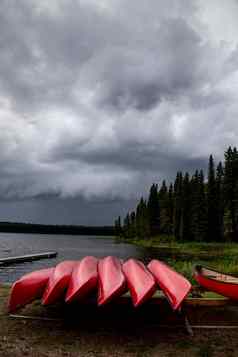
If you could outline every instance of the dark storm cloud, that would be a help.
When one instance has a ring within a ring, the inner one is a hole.
[[[162,21],[157,30],[151,33],[151,36],[142,48],[138,46],[133,49],[128,49],[123,54],[117,53],[110,59],[111,54],[107,54],[110,62],[104,74],[103,82],[105,86],[102,96],[104,102],[118,109],[126,109],[129,107],[134,107],[139,110],[148,110],[158,105],[161,100],[176,100],[177,96],[184,94],[188,91],[194,90],[204,79],[205,73],[201,73],[197,62],[201,56],[203,49],[200,38],[190,26],[182,19],[171,19],[173,20]]]
[[[36,1],[32,0],[13,1],[1,0],[0,12],[0,194],[6,198],[28,198],[48,195],[59,196],[63,198],[80,196],[89,199],[127,199],[145,191],[151,183],[165,178],[172,179],[178,169],[192,171],[197,167],[205,168],[208,155],[212,152],[219,160],[226,145],[237,144],[238,126],[236,120],[238,112],[237,89],[237,43],[217,27],[216,13],[207,16],[205,5],[198,1],[155,1],[83,0]],[[223,13],[230,16],[230,7],[224,5]],[[213,26],[219,35],[214,36]],[[232,12],[236,5],[232,0]]]

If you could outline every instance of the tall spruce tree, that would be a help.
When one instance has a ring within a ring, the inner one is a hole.
[[[158,196],[160,211],[160,233],[168,234],[169,232],[169,218],[168,203],[169,205],[168,198],[168,191],[167,187],[166,182],[167,181],[163,180],[162,185],[159,191]]]
[[[132,211],[130,215],[130,221],[129,232],[129,236],[133,238],[136,236],[136,215],[134,211]]]
[[[203,170],[200,170],[199,175],[199,197],[200,195],[199,204],[199,232],[200,238],[199,240],[204,241],[208,240],[207,239],[208,219],[207,221],[207,203],[206,199],[205,190],[204,177]]]
[[[160,226],[160,222],[159,220],[160,216],[160,212],[158,196],[158,185],[156,184],[152,184],[149,195],[147,207],[148,211],[149,226],[150,236],[153,236],[159,233]]]
[[[192,177],[191,184],[191,229],[193,240],[198,241],[205,241],[207,237],[207,209],[205,191],[204,178],[203,171],[198,172],[198,169]]]
[[[231,228],[229,233],[231,233],[233,239],[238,240],[238,156],[237,149],[229,147],[225,154],[225,164],[224,187],[224,193],[226,209],[227,210]],[[226,221],[226,228],[230,229],[229,228],[229,223],[228,225]]]
[[[123,229],[123,233],[124,237],[129,238],[130,236],[130,214],[128,213],[125,218],[124,220]]]
[[[136,208],[136,220],[135,224],[136,228],[136,236],[139,240],[140,239],[143,237],[143,230],[142,213],[142,204],[143,198],[141,198]]]
[[[144,201],[143,199],[142,204],[142,211],[143,229],[144,233],[143,234],[145,239],[151,238],[149,237],[151,236],[150,223],[149,218],[148,205],[145,199]]]
[[[173,184],[171,183],[169,187],[168,198],[168,216],[169,220],[168,227],[168,234],[173,234],[174,228],[174,199]]]
[[[138,239],[143,239],[148,238],[150,234],[149,229],[149,224],[148,211],[146,201],[145,201],[142,196],[139,203],[137,206],[135,220],[135,225],[136,235]]]
[[[115,235],[117,236],[121,236],[122,232],[121,219],[120,215],[115,221],[114,226]]]
[[[187,173],[186,172],[182,183],[182,207],[181,218],[180,231],[180,235],[183,240],[191,240],[191,191],[189,174]]]
[[[208,235],[207,239],[210,241],[214,241],[219,240],[218,235],[219,237],[219,226],[218,205],[218,196],[216,178],[215,174],[214,161],[212,155],[210,155],[209,159],[208,172],[207,193],[207,199],[208,221]]]
[[[175,237],[177,240],[181,240],[182,239],[181,232],[181,228],[182,208],[182,185],[183,179],[182,172],[178,172],[176,178],[174,185],[174,233]]]
[[[223,241],[224,239],[224,170],[221,162],[219,162],[216,172],[216,182],[217,200],[218,220],[218,224],[217,235],[218,241]]]

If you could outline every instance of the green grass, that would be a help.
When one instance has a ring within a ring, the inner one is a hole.
[[[126,242],[131,243],[144,248],[147,253],[151,250],[151,255],[155,258],[166,261],[177,270],[193,281],[192,274],[193,276],[193,268],[195,264],[200,264],[208,266],[222,272],[238,275],[238,243],[223,243],[181,242],[179,243],[175,241],[173,237],[161,236],[145,240],[127,239]]]

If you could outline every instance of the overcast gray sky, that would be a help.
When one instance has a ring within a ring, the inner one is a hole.
[[[20,220],[50,223],[108,224],[115,216],[134,206],[136,198],[148,190],[151,183],[173,178],[178,169],[192,171],[196,168],[206,168],[208,156],[212,152],[217,160],[222,159],[224,149],[229,145],[238,145],[238,0],[189,0],[100,0],[0,0],[0,220]]]

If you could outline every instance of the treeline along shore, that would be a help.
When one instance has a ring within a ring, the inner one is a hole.
[[[229,147],[224,154],[224,162],[219,162],[216,166],[212,155],[209,157],[207,177],[205,178],[203,170],[198,169],[191,175],[187,172],[178,171],[175,180],[169,184],[164,180],[160,186],[155,183],[151,186],[148,199],[141,197],[134,211],[128,213],[122,221],[120,216],[115,220],[115,231],[117,236],[141,240],[142,239],[149,239],[156,236],[177,241],[206,242],[215,242],[238,241],[238,152],[236,147]]]
[[[13,233],[27,233],[50,234],[58,234],[81,235],[97,235],[110,236],[114,235],[114,228],[111,226],[89,226],[67,225],[50,225],[36,224],[28,223],[6,222],[0,222],[0,232]]]

